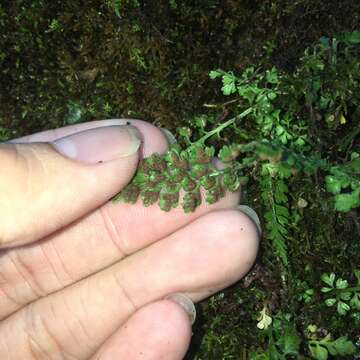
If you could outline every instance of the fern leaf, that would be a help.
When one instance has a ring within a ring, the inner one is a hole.
[[[273,248],[276,255],[286,267],[288,264],[286,238],[288,233],[287,228],[289,221],[289,217],[290,217],[288,209],[284,205],[288,199],[287,194],[288,188],[282,179],[274,178],[273,179],[264,167],[262,173],[263,176],[260,182],[262,190],[261,196],[267,206],[267,210],[265,214],[266,226],[268,237],[270,240]]]

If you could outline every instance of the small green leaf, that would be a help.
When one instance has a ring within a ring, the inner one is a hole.
[[[276,93],[271,91],[271,93],[270,91],[267,95],[270,100],[272,100],[276,99],[277,95]]]
[[[327,360],[328,358],[328,353],[327,349],[322,346],[318,344],[310,344],[309,347],[310,352],[313,358],[317,360]]]
[[[187,191],[191,191],[195,189],[196,187],[196,182],[191,178],[187,176],[181,181],[181,185],[184,190]]]
[[[233,184],[237,182],[237,177],[235,173],[230,171],[226,171],[223,176],[223,182],[224,186],[228,188],[228,187],[233,185]]]
[[[230,95],[236,92],[236,83],[235,85],[236,77],[231,73],[227,73],[223,75],[222,80],[223,84],[222,89],[223,94],[226,96]]]
[[[328,350],[331,355],[336,356],[341,356],[350,355],[354,353],[355,353],[356,349],[353,343],[344,336],[342,336],[335,340],[331,342],[330,342],[326,345]]]
[[[75,124],[81,122],[82,118],[84,114],[83,108],[80,104],[73,101],[70,101],[68,105],[67,104],[68,111],[67,115],[64,118],[64,122],[67,124]]]
[[[305,144],[305,142],[303,138],[301,137],[299,137],[295,142],[296,145],[299,146],[304,146]]]
[[[317,330],[317,326],[314,324],[310,324],[308,325],[306,330],[307,330],[311,333],[315,333]]]
[[[323,96],[321,96],[319,102],[319,108],[322,110],[327,109],[330,102],[330,99]]]
[[[178,204],[179,198],[179,192],[171,193],[161,192],[163,193],[160,193],[159,207],[164,211],[170,211],[171,208],[175,208]]]
[[[351,210],[353,208],[358,206],[360,202],[359,193],[359,191],[354,191],[351,193],[339,194],[335,196],[335,209],[341,212],[347,212]]]
[[[225,163],[230,162],[236,158],[239,154],[240,153],[241,145],[237,144],[233,144],[229,145],[224,145],[220,150],[218,154],[218,158],[219,157],[221,161]]]
[[[335,273],[327,274],[328,273],[323,273],[321,276],[321,280],[325,283],[331,287],[333,287],[334,282],[335,278]]]
[[[345,35],[344,38],[345,41],[350,43],[351,44],[359,44],[360,42],[360,31],[355,31],[351,33]]]
[[[266,73],[266,79],[269,83],[274,84],[278,83],[278,73],[276,68],[274,66],[271,70],[267,70]]]
[[[221,71],[217,70],[212,70],[214,71],[210,71],[209,76],[212,79],[214,79],[222,76],[224,74]]]
[[[339,294],[339,298],[344,301],[346,301],[350,300],[350,299],[352,295],[352,293],[350,292],[342,292]]]
[[[225,95],[229,95],[235,92],[236,90],[235,84],[233,83],[225,85],[222,88],[223,94]]]
[[[329,292],[333,290],[333,288],[326,287],[322,287],[321,290],[321,292],[325,293]]]
[[[207,117],[204,115],[200,116],[196,116],[194,119],[195,126],[201,129],[204,129],[206,127],[207,123]]]
[[[360,292],[357,292],[356,294],[355,292],[350,302],[350,306],[351,306],[356,309],[359,310],[360,310]]]
[[[169,168],[168,171],[168,178],[172,181],[177,183],[183,180],[187,175],[186,171],[180,168]]]
[[[224,189],[218,182],[217,184],[206,192],[206,202],[210,204],[212,204],[216,202],[221,198],[224,197],[225,193]]]
[[[347,304],[341,301],[338,301],[337,306],[337,311],[341,316],[346,315],[346,313],[350,310],[350,306]]]
[[[341,182],[336,178],[333,176],[329,175],[325,177],[326,190],[334,194],[336,194],[340,193],[341,189]]]
[[[136,203],[140,193],[140,188],[137,186],[133,184],[129,184],[123,188],[119,194],[114,197],[113,201],[116,202],[121,201],[121,200],[127,203],[132,203],[132,204]]]
[[[159,205],[160,209],[166,212],[170,211],[172,206],[171,207],[171,202],[162,198],[160,198],[159,203]]]
[[[211,176],[207,175],[208,176],[203,176],[200,180],[200,184],[207,190],[209,190],[214,187],[216,183],[216,179],[215,176]]]
[[[159,192],[150,190],[143,189],[140,194],[144,206],[147,207],[153,204],[158,201],[159,196]]]
[[[312,297],[314,294],[314,289],[308,289],[304,292],[303,297],[305,303],[310,303],[312,299]]]
[[[356,269],[355,271],[354,269],[354,274],[357,279],[357,282],[359,286],[360,284],[360,269]]]
[[[205,149],[202,145],[198,144],[197,145],[191,146],[188,152],[188,154],[189,160],[191,164],[195,163],[202,164],[206,164],[210,163],[215,151],[213,147],[205,147]]]
[[[339,278],[338,280],[337,278],[336,284],[336,288],[339,289],[344,289],[348,287],[348,283],[347,280],[346,280]]]
[[[193,165],[190,171],[191,176],[196,179],[199,179],[204,176],[208,174],[209,172],[209,168],[205,165],[200,164],[197,164]]]
[[[184,195],[182,205],[184,212],[187,213],[195,211],[195,210],[201,203],[201,196],[199,192],[200,191],[192,191],[194,192],[189,192]]]
[[[282,353],[286,356],[286,355],[290,355],[294,356],[298,355],[301,341],[300,338],[295,331],[290,332],[292,333],[288,332],[284,333],[284,335],[280,337],[278,341],[276,343],[281,349]]]
[[[180,127],[176,129],[178,130],[177,131],[180,136],[185,137],[190,137],[192,133],[191,129],[188,127]]]
[[[335,305],[336,301],[336,299],[334,298],[329,298],[325,300],[325,304],[330,307],[334,305]]]

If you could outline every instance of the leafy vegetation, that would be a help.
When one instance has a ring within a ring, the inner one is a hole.
[[[346,338],[348,337],[343,336],[333,340],[332,339],[329,333],[327,336],[320,340],[312,339],[308,342],[308,347],[310,351],[311,356],[315,359],[320,360],[327,360],[330,355],[337,357],[341,357],[347,355],[352,355],[355,353],[356,349],[353,343]]]
[[[325,293],[331,296],[325,300],[325,304],[330,307],[336,305],[337,313],[342,316],[346,314],[351,309],[356,310],[360,310],[360,270],[355,270],[355,275],[357,279],[357,286],[353,287],[348,287],[348,281],[343,279],[339,278],[335,281],[335,276],[334,272],[329,275],[325,273],[322,275],[321,279],[327,286],[321,288],[321,292]]]
[[[193,211],[200,203],[199,191],[203,192],[205,201],[210,203],[241,186],[242,201],[255,209],[261,218],[263,233],[260,252],[256,265],[241,282],[201,303],[188,359],[295,359],[360,358],[359,260],[360,244],[360,170],[359,115],[360,34],[357,30],[360,13],[359,3],[350,0],[338,1],[187,1],[161,0],[154,5],[139,0],[89,0],[85,6],[73,2],[36,0],[29,2],[16,0],[0,4],[0,141],[41,130],[104,117],[134,117],[146,119],[175,133],[178,141],[164,156],[154,155],[144,160],[133,182],[118,198],[133,202],[140,197],[146,207],[157,203],[166,212],[179,205],[186,211]],[[214,156],[220,159],[225,167],[220,168],[210,159]]]
[[[143,160],[135,179],[115,198],[133,202],[140,196],[146,207],[158,201],[161,209],[168,211],[179,204],[181,190],[185,191],[182,206],[185,212],[193,211],[201,202],[201,187],[205,192],[205,200],[209,203],[217,202],[227,191],[235,191],[250,181],[258,188],[265,226],[265,239],[270,243],[282,269],[281,274],[283,282],[288,282],[291,257],[288,243],[295,237],[290,233],[293,224],[301,224],[303,211],[309,204],[302,198],[298,200],[295,212],[291,205],[290,195],[293,179],[301,177],[311,183],[314,175],[323,179],[319,186],[322,192],[328,191],[334,195],[333,211],[346,212],[359,206],[360,182],[360,160],[358,152],[347,149],[344,160],[338,161],[339,154],[344,152],[342,136],[331,148],[319,147],[318,142],[330,142],[327,138],[321,138],[322,133],[318,132],[311,134],[309,130],[315,120],[330,133],[348,124],[352,133],[358,127],[350,120],[356,113],[360,98],[353,95],[359,83],[360,60],[357,56],[358,46],[357,33],[350,33],[341,40],[321,38],[321,43],[312,50],[306,50],[299,66],[292,75],[286,74],[273,67],[268,69],[264,66],[246,68],[240,76],[219,70],[209,72],[212,79],[221,78],[221,91],[225,96],[236,95],[230,102],[235,116],[218,124],[208,116],[202,115],[195,118],[193,127],[180,127],[177,132],[184,149],[178,144],[174,145],[162,156],[156,154]],[[296,315],[289,313],[284,317],[276,315],[273,322],[266,305],[261,311],[257,327],[265,332],[269,344],[266,352],[253,352],[250,359],[285,359],[291,356],[300,356],[301,338],[297,332],[295,322],[288,320]],[[348,287],[348,281],[338,278],[335,282],[335,273],[321,275],[321,281],[328,285],[320,290],[329,296],[324,302],[327,307],[335,306],[339,315],[344,316],[352,309],[356,311],[360,310],[360,286]],[[316,359],[327,359],[329,355],[346,355],[355,353],[355,345],[343,335],[334,341],[328,333],[322,340],[313,335],[307,341],[309,354]],[[307,289],[299,299],[310,305],[314,300],[315,289]],[[223,169],[219,170],[210,160],[216,155],[223,162]],[[336,80],[336,86],[344,88],[345,94],[331,88]],[[226,133],[229,129],[236,135],[231,137]],[[218,125],[214,128],[209,128],[207,123]],[[329,116],[334,117],[329,125]],[[359,269],[354,274],[359,278]],[[212,143],[208,147],[206,141]]]

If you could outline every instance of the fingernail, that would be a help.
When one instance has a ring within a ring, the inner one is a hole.
[[[249,216],[254,223],[256,225],[260,235],[262,234],[262,232],[259,218],[257,214],[253,209],[246,205],[239,205],[238,208],[239,210]]]
[[[194,324],[196,317],[196,309],[194,304],[190,298],[183,294],[179,293],[175,293],[167,296],[165,299],[173,301],[179,305],[185,310],[189,317],[192,326]]]
[[[164,128],[160,128],[160,129],[167,139],[170,145],[176,143],[177,143],[177,141],[175,137],[168,129]]]
[[[121,125],[117,126],[108,126],[91,129],[80,132],[58,139],[52,143],[58,152],[71,159],[86,163],[94,163],[105,162],[132,155],[139,149],[141,143],[140,138],[140,134],[135,127],[127,125]]]

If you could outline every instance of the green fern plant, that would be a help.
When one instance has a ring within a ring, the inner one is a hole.
[[[141,161],[139,168],[132,182],[121,191],[114,199],[134,203],[140,197],[145,207],[157,203],[163,211],[168,211],[180,205],[186,213],[195,211],[202,201],[201,190],[205,195],[205,201],[210,204],[214,203],[224,196],[227,191],[236,191],[250,179],[254,180],[260,191],[264,213],[266,237],[270,241],[276,255],[284,266],[288,265],[287,241],[291,215],[289,193],[290,180],[300,173],[305,174],[310,182],[312,175],[322,172],[325,176],[325,189],[335,195],[335,210],[346,212],[360,205],[360,159],[358,153],[353,152],[350,161],[334,164],[330,162],[328,153],[319,150],[309,132],[309,124],[299,116],[299,103],[305,101],[309,108],[311,118],[315,110],[320,111],[324,108],[325,94],[328,101],[326,108],[327,113],[336,107],[336,102],[342,97],[337,95],[332,99],[325,71],[327,67],[326,61],[333,61],[333,57],[327,57],[334,50],[327,45],[321,45],[319,49],[312,53],[306,52],[302,60],[305,68],[303,76],[298,72],[292,77],[279,72],[276,68],[265,69],[250,67],[244,70],[240,76],[220,70],[211,71],[209,75],[213,79],[221,79],[222,85],[221,89],[224,95],[235,97],[222,107],[232,104],[239,114],[226,121],[227,110],[217,119],[209,115],[196,116],[189,125],[177,127],[180,142],[171,146],[165,154],[155,154]],[[225,166],[218,170],[213,160],[217,156]],[[329,66],[333,74],[339,62],[332,62]],[[349,78],[348,70],[344,71],[344,82]],[[298,91],[299,95],[294,96],[294,91]],[[316,74],[315,80],[311,77]]]
[[[145,207],[158,203],[162,210],[169,211],[181,204],[185,214],[194,211],[202,202],[201,187],[205,192],[205,201],[209,204],[213,204],[223,197],[226,191],[234,192],[247,183],[250,178],[244,174],[258,168],[259,183],[262,190],[261,196],[266,209],[265,215],[267,234],[276,254],[282,263],[287,267],[288,263],[286,240],[290,215],[287,207],[288,197],[288,189],[285,180],[300,171],[313,172],[325,165],[324,161],[310,157],[306,158],[286,148],[280,144],[276,145],[265,140],[246,143],[233,143],[229,145],[223,145],[217,153],[214,147],[205,145],[205,141],[232,125],[238,120],[246,116],[251,112],[251,107],[238,116],[225,122],[213,130],[209,131],[201,138],[195,142],[190,142],[190,133],[184,128],[179,130],[189,145],[184,149],[178,144],[172,145],[164,155],[154,154],[142,160],[134,179],[114,198],[115,202],[120,201],[135,203],[140,197]],[[214,164],[212,160],[215,155],[222,161],[224,168],[219,170]],[[181,191],[185,192],[181,200],[180,194]]]
[[[290,215],[286,204],[288,201],[288,188],[284,181],[281,177],[276,177],[271,168],[270,164],[263,164],[261,173],[260,186],[262,190],[261,196],[266,208],[266,211],[264,217],[266,221],[266,226],[268,237],[271,241],[275,252],[285,266],[288,266],[288,261],[286,239],[288,231],[287,227]]]
[[[337,358],[348,355],[352,355],[356,352],[356,348],[352,341],[345,336],[343,336],[333,339],[330,333],[324,337],[319,339],[317,335],[317,330],[318,330],[316,325],[311,324],[306,328],[305,334],[308,339],[307,343],[308,349],[312,358],[318,360],[327,360],[330,355]]]
[[[336,279],[335,273],[328,274],[326,273],[322,274],[321,278],[322,282],[327,285],[321,288],[321,292],[328,295],[325,301],[326,306],[332,307],[336,305],[337,313],[342,316],[346,315],[351,309],[356,310],[360,310],[360,270],[355,270],[354,273],[357,279],[357,283],[354,287],[349,287],[348,281],[339,277]]]
[[[247,159],[237,163],[233,160],[238,156],[241,149],[241,145],[225,146],[219,150],[218,154],[224,165],[224,169],[218,169],[212,161],[215,154],[214,147],[205,145],[205,141],[236,121],[248,114],[249,110],[208,132],[201,138],[184,149],[177,144],[171,146],[164,155],[154,154],[142,161],[134,178],[114,199],[114,201],[122,200],[126,202],[135,203],[140,196],[145,206],[149,206],[157,202],[162,210],[169,211],[179,205],[181,189],[185,192],[181,205],[186,213],[194,211],[202,203],[200,188],[205,189],[205,199],[208,204],[213,204],[225,195],[226,190],[233,192],[238,190],[241,184],[247,183],[248,178],[242,175],[242,170],[254,164]],[[189,136],[184,130],[182,135]]]
[[[206,190],[206,202],[212,204],[224,196],[226,190],[233,192],[239,189],[240,185],[248,182],[248,177],[243,174],[244,169],[253,167],[264,160],[269,163],[264,167],[270,176],[276,174],[283,179],[303,169],[315,168],[322,163],[314,159],[308,159],[302,163],[298,162],[299,155],[287,151],[280,145],[275,145],[265,140],[246,143],[234,143],[230,145],[224,145],[216,154],[224,165],[224,169],[218,169],[212,160],[216,152],[214,146],[205,146],[205,141],[250,113],[251,108],[220,125],[215,129],[208,132],[201,138],[184,149],[178,144],[172,145],[166,153],[162,155],[156,153],[142,160],[134,179],[119,194],[115,196],[114,201],[122,200],[126,202],[135,203],[140,195],[146,207],[160,200],[159,205],[163,210],[168,211],[178,205],[180,189],[185,191],[184,201],[193,204],[188,206],[183,203],[183,207],[186,212],[193,211],[200,205],[200,186]],[[274,195],[277,201],[285,202],[284,193],[287,185],[283,184],[282,188],[277,189]],[[167,198],[170,194],[178,196],[171,198]],[[281,212],[278,216],[285,216]],[[280,224],[283,219],[279,218]]]
[[[335,206],[336,210],[342,212],[346,212],[352,209],[360,206],[360,155],[354,151],[351,155],[351,160],[346,163],[339,165],[330,167],[330,174],[326,176],[326,190],[334,194]],[[351,191],[346,191],[348,189]]]
[[[301,339],[298,332],[297,332],[294,320],[291,315],[292,314],[279,312],[273,316],[273,322],[268,321],[267,326],[261,330],[261,337],[266,338],[268,345],[266,350],[256,351],[250,352],[249,357],[250,360],[285,360],[291,358],[299,358]]]

